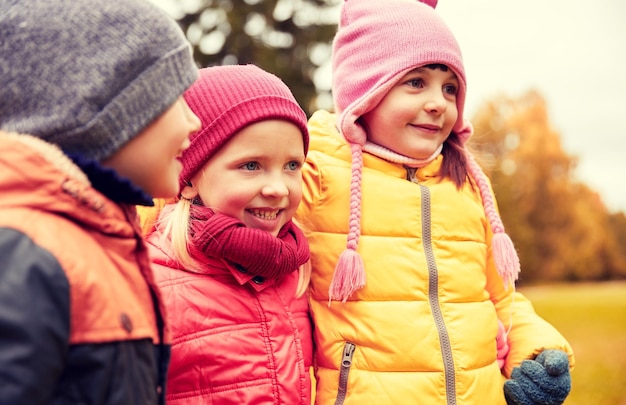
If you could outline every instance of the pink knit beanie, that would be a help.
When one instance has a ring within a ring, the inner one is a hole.
[[[302,133],[305,155],[308,150],[309,139],[306,115],[285,83],[276,76],[252,64],[248,65],[238,65],[218,66],[200,69],[199,78],[184,94],[184,98],[192,110],[201,120],[201,130],[192,136],[190,147],[184,151],[182,158],[183,169],[179,178],[181,189],[223,145],[239,131],[247,126],[260,121],[275,119],[286,120],[296,125]]]
[[[472,133],[471,124],[463,118],[464,105],[466,93],[466,78],[460,48],[452,32],[434,10],[438,0],[344,0],[338,30],[333,42],[332,55],[333,81],[333,94],[339,129],[351,146],[352,158],[352,171],[350,191],[350,215],[347,248],[340,256],[329,290],[330,300],[346,301],[353,292],[365,285],[365,269],[357,248],[360,235],[362,151],[367,139],[367,133],[356,121],[366,113],[374,109],[397,82],[409,71],[430,64],[445,64],[455,73],[459,81],[457,99],[458,119],[453,129],[464,146]],[[487,216],[494,234],[493,249],[496,265],[506,285],[514,284],[519,271],[519,259],[510,238],[505,233],[486,177],[471,155],[466,152],[469,173],[478,185]]]
[[[463,127],[463,112],[466,90],[466,81],[461,52],[456,40],[447,26],[434,10],[437,1],[399,0],[345,0],[341,12],[339,27],[333,42],[332,57],[333,81],[333,93],[336,111],[340,115],[339,124],[342,134],[351,142],[363,145],[366,140],[366,135],[362,128],[354,123],[358,118],[375,107],[403,75],[416,68],[430,64],[444,64],[454,71],[459,81],[459,87],[457,96],[458,120],[453,130],[458,131]]]

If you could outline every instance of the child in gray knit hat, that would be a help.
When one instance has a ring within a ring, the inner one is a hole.
[[[161,300],[152,278],[146,247],[141,237],[135,204],[151,205],[153,197],[172,197],[178,193],[178,177],[182,167],[177,157],[189,146],[189,136],[200,128],[200,122],[181,96],[198,75],[189,44],[175,21],[146,0],[105,1],[93,0],[0,0],[0,404],[82,403],[87,404],[164,404],[164,382],[169,360],[170,337]]]

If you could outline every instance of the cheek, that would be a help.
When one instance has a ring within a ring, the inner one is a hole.
[[[178,155],[188,136],[186,129],[188,125],[183,113],[179,111],[179,108],[174,108],[169,110],[156,125],[154,129],[158,135],[161,145],[161,153],[165,154],[168,158]]]
[[[290,193],[289,194],[290,206],[294,211],[300,203],[303,193],[302,178],[300,174],[296,179],[294,179],[289,186]]]
[[[236,218],[242,219],[244,210],[250,200],[250,188],[233,187],[234,183],[222,182],[224,181],[208,182],[204,180],[199,190],[199,195],[204,205]]]
[[[451,126],[454,126],[458,118],[458,109],[456,103],[452,103],[448,108],[446,112],[446,116],[448,121],[451,123]]]
[[[188,133],[187,133],[179,128],[171,129],[170,135],[170,139],[169,144],[170,153],[174,156],[176,156],[181,152],[185,145],[188,141],[189,137]]]

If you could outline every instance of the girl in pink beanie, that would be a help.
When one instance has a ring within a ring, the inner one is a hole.
[[[333,43],[333,92],[336,114],[318,110],[310,119],[311,148],[304,170],[305,194],[296,216],[306,229],[311,251],[311,309],[315,325],[317,404],[397,404],[401,403],[504,404],[562,403],[571,387],[569,370],[574,360],[570,345],[555,328],[536,315],[530,303],[513,288],[519,272],[519,262],[513,243],[504,231],[490,183],[465,146],[473,131],[463,112],[467,85],[461,52],[452,32],[434,11],[437,1],[397,0],[345,0],[342,7],[339,28]]]
[[[304,266],[309,258],[309,249],[303,234],[291,220],[303,194],[301,170],[308,148],[306,116],[287,87],[279,78],[252,65],[207,67],[200,70],[200,77],[184,95],[186,102],[202,122],[202,129],[191,138],[191,143],[182,156],[181,190],[177,199],[161,207],[158,217],[147,236],[156,281],[164,298],[172,332],[172,351],[167,383],[167,404],[291,404],[310,405],[311,399],[312,332],[305,292],[310,272]]]

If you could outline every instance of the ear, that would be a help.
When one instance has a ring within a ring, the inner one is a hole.
[[[185,184],[181,191],[181,197],[184,199],[190,200],[194,200],[198,195],[198,191],[196,187],[190,182],[186,183],[188,184]]]

